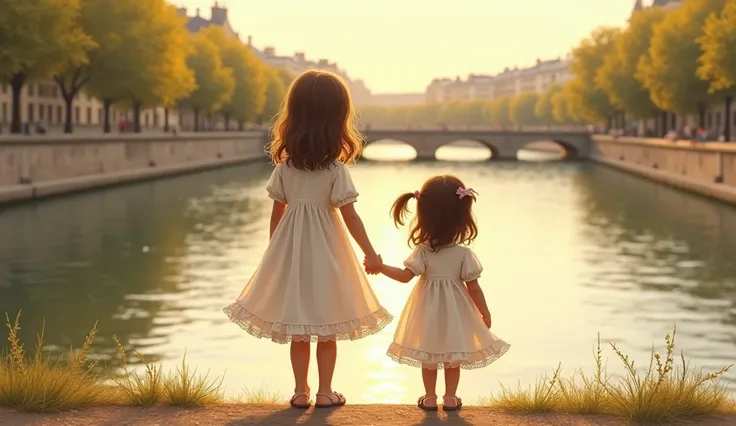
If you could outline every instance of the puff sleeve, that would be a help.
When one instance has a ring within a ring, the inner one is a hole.
[[[468,249],[463,259],[461,269],[461,277],[463,281],[467,282],[472,281],[478,279],[481,275],[483,268],[478,259],[472,250]]]
[[[268,182],[266,187],[269,197],[274,200],[283,204],[287,204],[283,182],[283,166],[279,164],[274,169]]]
[[[339,163],[334,173],[336,174],[331,193],[330,200],[334,207],[339,208],[355,202],[359,194],[354,185],[349,172],[345,166]]]
[[[404,262],[404,266],[418,276],[423,274],[426,269],[426,258],[423,247],[419,246],[413,252]]]

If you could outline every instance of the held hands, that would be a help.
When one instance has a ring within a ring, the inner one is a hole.
[[[366,256],[363,263],[366,273],[370,275],[374,275],[379,273],[380,269],[383,264],[381,256],[376,254],[371,256]]]

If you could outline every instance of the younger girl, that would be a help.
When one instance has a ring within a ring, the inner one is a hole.
[[[477,228],[472,213],[472,206],[477,194],[454,176],[437,176],[428,180],[418,192],[401,194],[392,207],[392,215],[396,225],[402,225],[408,211],[407,204],[413,197],[417,202],[417,213],[411,224],[409,243],[417,248],[404,263],[406,270],[384,265],[374,270],[366,263],[367,271],[381,273],[404,284],[419,274],[420,278],[402,313],[393,341],[388,350],[387,355],[400,363],[421,367],[426,394],[418,399],[418,407],[427,410],[437,410],[437,396],[436,392],[437,370],[444,368],[446,389],[442,408],[447,411],[459,409],[463,403],[456,395],[460,374],[459,368],[472,369],[485,367],[500,357],[510,348],[508,344],[491,333],[491,316],[478,280],[483,268],[472,250],[462,245],[472,242],[477,235]]]
[[[355,117],[347,88],[337,76],[327,72],[312,70],[304,73],[293,82],[274,128],[270,155],[276,166],[265,189],[273,200],[270,227],[271,239],[259,266],[235,303],[223,309],[230,319],[254,336],[268,338],[278,343],[291,343],[291,362],[295,380],[295,392],[290,405],[307,409],[311,404],[307,375],[310,358],[310,342],[317,342],[317,358],[319,385],[315,403],[318,408],[344,405],[346,401],[342,395],[333,391],[331,384],[336,360],[336,340],[357,339],[376,333],[392,321],[392,317],[379,303],[353,250],[346,228],[363,251],[367,267],[378,268],[380,261],[367,236],[362,222],[354,207],[358,194],[345,164],[353,162],[360,154],[362,141],[355,127]]]

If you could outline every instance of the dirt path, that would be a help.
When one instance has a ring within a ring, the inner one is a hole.
[[[553,414],[531,415],[517,415],[504,413],[494,409],[477,407],[465,407],[458,413],[426,413],[412,406],[388,405],[354,405],[332,410],[326,409],[301,411],[283,406],[229,405],[204,409],[183,409],[163,406],[146,409],[135,407],[100,407],[74,412],[55,414],[40,414],[20,413],[0,408],[0,426],[116,426],[120,425],[151,426],[210,426],[265,425],[277,426],[294,425],[383,426],[438,425],[528,426],[623,426],[627,423],[609,416],[588,416]],[[699,426],[721,426],[736,425],[736,416],[697,418],[692,423]]]

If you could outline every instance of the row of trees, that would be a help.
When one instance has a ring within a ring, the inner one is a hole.
[[[660,135],[671,129],[670,117],[696,115],[699,127],[706,128],[706,112],[710,106],[725,103],[724,122],[721,129],[726,140],[730,139],[731,102],[736,91],[736,0],[685,0],[677,9],[665,10],[658,7],[650,7],[633,14],[626,28],[602,27],[595,30],[573,50],[570,71],[574,77],[563,86],[553,86],[544,94],[525,93],[513,98],[505,97],[490,101],[470,101],[402,108],[362,108],[363,122],[375,125],[532,125],[560,123],[606,123],[608,128],[624,126],[628,119],[641,120],[653,119],[657,126],[656,132]]]
[[[402,127],[406,126],[433,127],[438,125],[455,126],[489,126],[504,127],[545,126],[581,124],[580,120],[568,113],[562,85],[551,85],[545,94],[525,93],[515,97],[504,96],[491,100],[474,100],[468,101],[460,100],[442,103],[430,103],[421,105],[385,107],[375,106],[366,106],[359,108],[361,121],[365,125],[380,127]]]
[[[268,67],[259,60],[248,47],[219,27],[211,26],[195,34],[187,32],[185,17],[180,16],[175,7],[164,0],[0,0],[0,78],[0,83],[9,85],[12,92],[12,114],[11,133],[21,132],[20,100],[22,88],[31,81],[53,79],[58,86],[66,105],[65,132],[72,132],[72,102],[82,91],[102,101],[105,133],[110,131],[110,109],[113,105],[132,111],[134,130],[139,132],[141,110],[159,106],[165,107],[164,127],[168,128],[168,108],[192,109],[195,117],[195,131],[200,122],[200,114],[221,114],[228,128],[232,120],[240,124],[266,120],[275,114],[292,76],[285,70]]]

